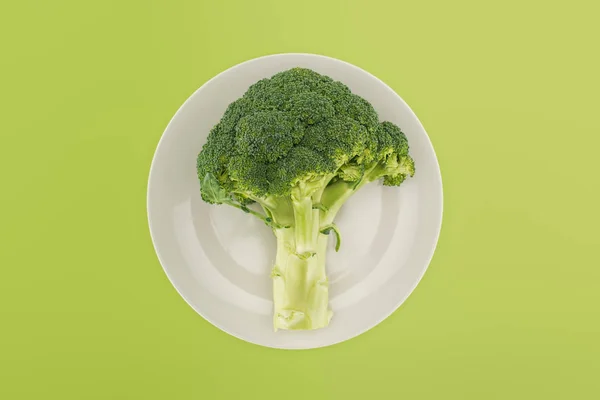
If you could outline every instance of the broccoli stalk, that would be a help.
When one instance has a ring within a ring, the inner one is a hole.
[[[299,244],[297,233],[300,229],[280,229],[275,231],[277,246],[275,265],[272,270],[274,310],[274,329],[315,329],[327,326],[332,314],[328,305],[328,283],[325,267],[325,261],[328,236],[319,232],[317,224],[319,220],[318,215],[309,224],[302,227],[302,248],[298,248]],[[301,253],[305,248],[310,250]]]
[[[213,204],[227,204],[259,218],[272,229],[277,242],[277,250],[271,275],[273,280],[274,328],[305,330],[327,327],[332,315],[329,305],[329,288],[325,262],[330,232],[336,235],[336,251],[340,249],[341,237],[334,219],[345,202],[364,185],[381,179],[384,185],[397,186],[414,173],[414,162],[409,155],[406,137],[397,126],[389,122],[379,122],[377,114],[368,102],[352,93],[342,84],[308,69],[294,68],[253,84],[243,97],[230,104],[221,120],[211,131],[197,161],[197,169],[203,201]],[[248,208],[252,202],[262,206],[263,213]]]

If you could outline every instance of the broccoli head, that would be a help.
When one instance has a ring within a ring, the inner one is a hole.
[[[363,185],[378,180],[389,186],[397,186],[415,174],[414,160],[410,157],[407,138],[399,127],[389,122],[380,122],[377,113],[369,102],[353,93],[344,84],[305,68],[293,68],[254,83],[242,97],[230,104],[219,122],[212,129],[196,160],[202,199],[210,204],[227,204],[262,219],[273,230],[278,246],[273,273],[274,329],[315,329],[327,326],[332,315],[328,305],[328,283],[325,268],[325,257],[328,233],[335,232],[338,249],[341,235],[334,223],[335,216],[345,201]],[[248,209],[249,203],[258,203],[264,212]]]

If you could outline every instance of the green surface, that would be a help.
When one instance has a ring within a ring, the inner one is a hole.
[[[596,1],[388,1],[103,1],[5,1],[0,7],[0,171],[2,184],[0,234],[0,399],[400,399],[600,399],[600,226],[598,165],[594,160],[600,145],[598,117],[600,102],[599,7]],[[290,352],[261,348],[228,336],[201,319],[176,293],[155,258],[146,223],[145,192],[150,161],[161,133],[179,106],[197,87],[222,70],[247,59],[266,54],[293,51],[321,53],[349,61],[372,72],[392,86],[415,110],[431,137],[441,162],[445,193],[444,223],[436,255],[423,281],[402,308],[375,329],[349,342],[313,351]]]

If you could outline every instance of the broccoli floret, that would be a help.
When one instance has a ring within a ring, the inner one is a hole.
[[[328,282],[325,267],[325,256],[329,234],[334,231],[337,241],[336,252],[340,243],[340,233],[334,222],[335,216],[345,201],[363,185],[378,180],[389,186],[397,186],[414,175],[415,168],[406,137],[399,127],[389,122],[380,122],[377,113],[368,101],[352,93],[344,84],[305,68],[293,68],[254,83],[242,97],[229,105],[220,121],[211,131],[197,159],[197,169],[203,201],[213,204],[227,204],[262,219],[272,229],[277,240],[277,252],[273,271],[274,329],[315,329],[327,326],[332,315],[328,302]],[[263,214],[250,209],[247,205],[255,202],[263,208]]]
[[[235,135],[236,139],[235,143],[239,148],[239,153],[243,154],[252,158],[259,162],[274,162],[281,158],[286,156],[292,147],[297,144],[303,135],[303,130],[299,123],[288,113],[277,111],[262,111],[242,117],[238,122]]]

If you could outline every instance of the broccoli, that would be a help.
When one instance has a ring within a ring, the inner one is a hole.
[[[324,264],[329,235],[332,231],[336,237],[336,252],[340,245],[340,233],[334,222],[335,216],[350,196],[367,183],[380,180],[387,186],[398,186],[415,172],[414,160],[410,157],[407,139],[399,127],[389,122],[380,122],[377,113],[369,102],[353,93],[344,84],[305,68],[293,68],[254,83],[243,96],[229,105],[219,123],[212,128],[197,158],[197,169],[202,199],[210,204],[227,204],[261,219],[272,229],[277,242],[277,252],[272,270],[274,310],[274,329],[308,330],[326,327],[332,315],[328,302],[328,281]],[[262,213],[247,207],[257,202]]]

